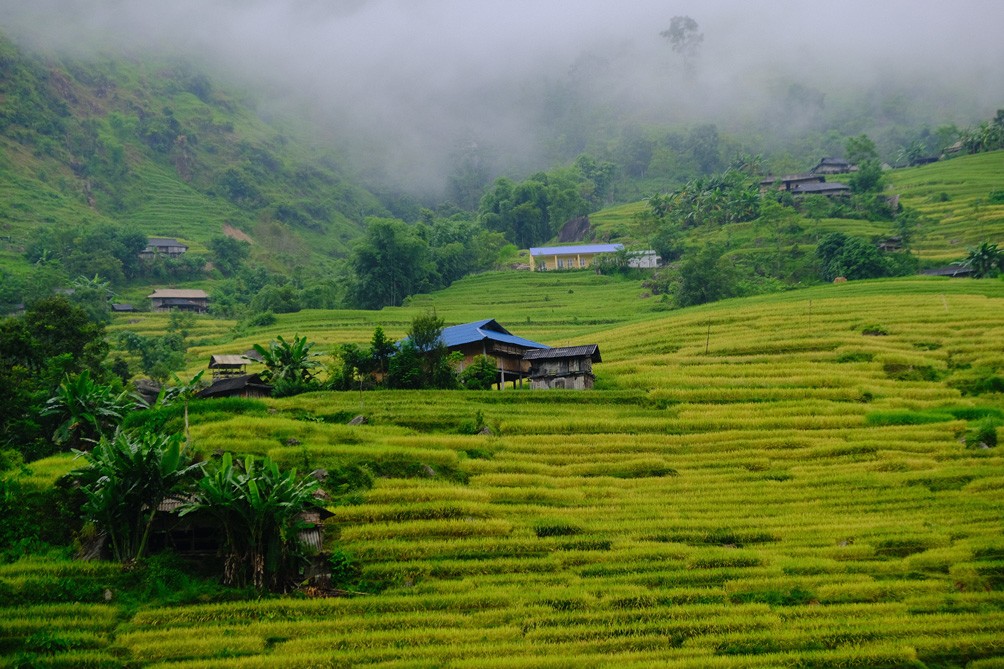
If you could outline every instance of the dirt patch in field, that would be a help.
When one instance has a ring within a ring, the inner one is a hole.
[[[253,239],[243,231],[228,224],[223,224],[222,229],[223,234],[229,237],[252,244],[254,243]]]

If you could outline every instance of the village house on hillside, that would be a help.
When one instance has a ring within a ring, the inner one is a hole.
[[[777,177],[767,177],[760,180],[760,192],[764,193],[772,189],[776,189],[784,191],[791,191],[803,184],[818,183],[825,183],[825,177],[817,174],[796,174]]]
[[[524,361],[529,362],[529,376],[532,389],[590,389],[594,386],[595,376],[592,371],[592,363],[602,361],[597,344],[576,346],[559,347],[527,351],[524,355]]]
[[[188,246],[173,238],[150,237],[148,240],[146,248],[138,255],[145,259],[151,259],[156,256],[178,257],[188,251]]]
[[[764,193],[771,189],[775,189],[791,193],[795,195],[806,194],[815,194],[830,196],[852,192],[850,187],[842,183],[836,182],[826,182],[825,177],[820,174],[812,173],[808,174],[799,174],[765,178],[760,181],[760,192]]]
[[[462,366],[467,367],[477,355],[484,355],[494,359],[499,372],[496,384],[500,387],[511,381],[514,387],[528,376],[529,364],[523,360],[524,353],[529,350],[549,348],[545,345],[514,335],[492,318],[444,328],[441,334],[441,340],[450,352],[458,351],[464,355]]]
[[[623,244],[615,243],[611,244],[596,244],[544,247],[533,247],[529,249],[532,271],[541,271],[571,269],[582,269],[590,267],[601,255],[616,253],[624,249]],[[658,266],[658,258],[654,250],[629,252],[628,266],[635,268],[654,268]]]
[[[242,374],[217,377],[210,386],[198,392],[197,396],[201,398],[225,398],[229,397],[252,398],[266,398],[271,396],[273,387],[263,381],[259,374]]]
[[[237,376],[245,374],[246,365],[256,361],[242,354],[215,354],[210,356],[210,361],[208,367],[211,371],[214,379],[225,377]]]
[[[466,368],[479,354],[493,358],[499,371],[495,386],[502,388],[510,381],[515,389],[529,379],[533,389],[563,388],[574,389],[587,389],[593,387],[594,377],[591,363],[601,361],[598,346],[594,344],[579,346],[555,348],[514,335],[492,318],[444,328],[441,334],[441,340],[450,352],[461,352],[464,357],[462,365]]]
[[[169,311],[174,309],[182,311],[189,311],[199,313],[205,313],[208,309],[209,296],[205,291],[197,289],[157,289],[147,297],[151,300],[152,309],[156,311]]]
[[[851,189],[848,185],[838,182],[827,182],[823,183],[807,183],[799,184],[790,191],[795,195],[804,194],[815,194],[829,196],[850,193]]]
[[[845,174],[850,172],[857,171],[858,167],[846,159],[833,157],[824,157],[809,171],[814,174]]]

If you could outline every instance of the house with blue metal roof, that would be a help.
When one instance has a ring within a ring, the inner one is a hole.
[[[577,269],[584,269],[592,266],[599,256],[620,252],[624,249],[623,244],[615,243],[611,244],[593,244],[530,248],[531,270],[538,271]],[[627,261],[628,266],[634,268],[654,268],[658,266],[658,258],[654,250],[629,251]]]
[[[493,357],[499,370],[498,384],[502,386],[511,381],[514,387],[529,375],[529,362],[523,359],[524,353],[530,350],[548,349],[548,346],[513,334],[492,318],[448,327],[442,330],[441,339],[450,352],[459,351],[465,356],[461,367],[466,367],[479,355]]]
[[[536,271],[571,269],[582,269],[590,267],[598,255],[614,253],[624,249],[623,244],[595,244],[543,247],[533,247],[529,249],[531,262],[531,270]]]

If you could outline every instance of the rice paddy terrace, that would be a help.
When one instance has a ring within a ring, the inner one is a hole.
[[[597,391],[555,391],[314,393],[287,399],[193,407],[192,439],[200,449],[263,453],[300,469],[361,462],[380,475],[374,487],[332,511],[327,540],[331,548],[352,556],[367,595],[322,599],[278,598],[133,610],[117,600],[114,564],[29,561],[0,566],[0,637],[5,649],[38,638],[35,666],[274,667],[970,667],[1004,667],[1004,463],[1000,448],[986,448],[989,430],[1003,437],[1004,403],[979,385],[1004,370],[1004,281],[915,278],[827,286],[667,313],[616,311],[606,322],[575,323],[556,306],[558,294],[588,300],[586,284],[557,292],[525,325],[513,319],[518,309],[490,313],[526,337],[600,343]],[[468,319],[471,302],[438,298],[435,307],[450,323]],[[36,465],[39,486],[70,465],[56,458]],[[624,304],[631,297],[613,282],[597,303]],[[365,341],[373,324],[361,324],[329,339]],[[72,603],[58,586],[69,578],[77,584]],[[362,413],[369,424],[349,427],[347,417]],[[482,420],[494,434],[471,434]]]

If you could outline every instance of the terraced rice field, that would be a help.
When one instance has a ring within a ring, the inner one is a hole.
[[[922,167],[892,172],[892,178],[895,189],[903,194],[901,202],[904,207],[915,209],[925,217],[917,232],[914,250],[921,258],[942,260],[948,262],[965,256],[968,248],[985,241],[996,243],[1004,242],[1004,202],[993,202],[990,193],[1004,191],[1004,180],[1001,175],[1004,152],[997,151],[935,163]]]
[[[122,611],[114,601],[80,604],[88,612],[74,617],[69,603],[8,608],[1,638],[24,638],[45,624],[81,641],[48,656],[51,666],[258,667],[970,667],[1004,667],[1004,461],[998,448],[966,447],[966,437],[980,420],[1004,418],[1001,395],[964,396],[965,380],[981,370],[1004,370],[1004,281],[909,279],[844,284],[593,325],[530,324],[513,330],[530,337],[565,332],[574,343],[598,342],[603,354],[597,391],[562,391],[318,393],[251,405],[240,416],[223,410],[193,414],[192,436],[199,449],[266,452],[290,467],[323,467],[359,461],[380,475],[374,488],[332,511],[327,544],[354,557],[368,594],[328,599],[275,599]],[[0,568],[0,590],[43,576],[46,566],[30,563]],[[454,322],[468,317],[469,303],[439,301],[440,314]],[[479,413],[494,434],[468,434]],[[345,425],[354,414],[367,415],[368,425]],[[39,480],[67,464],[56,461]]]

